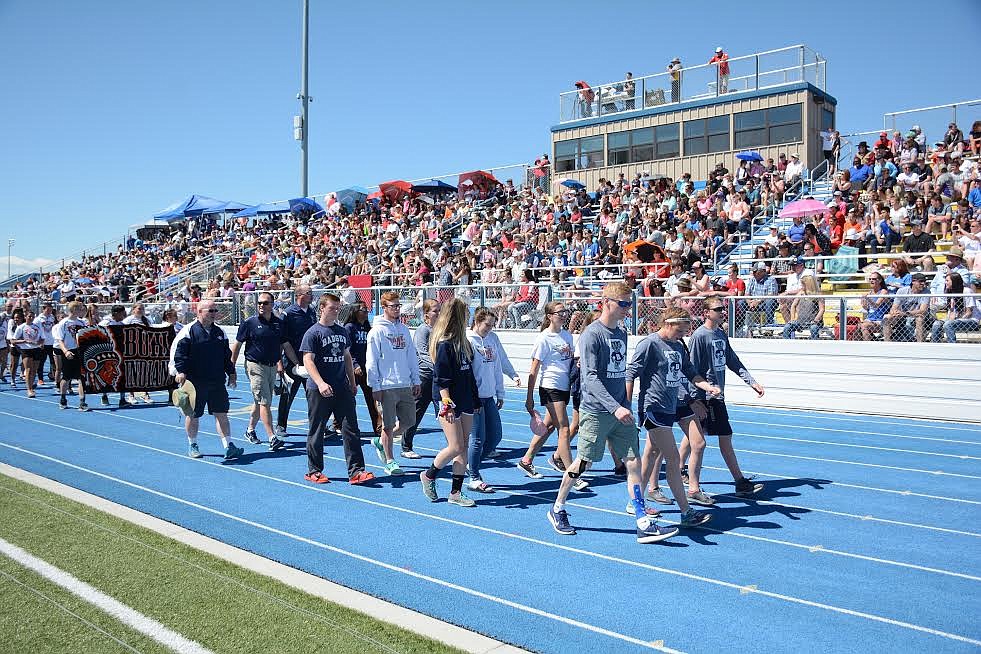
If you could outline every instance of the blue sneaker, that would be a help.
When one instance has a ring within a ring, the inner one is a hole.
[[[706,512],[700,512],[689,506],[688,510],[681,515],[679,526],[688,528],[703,525],[711,520],[711,514]]]
[[[642,518],[637,521],[637,542],[642,544],[653,543],[665,540],[677,534],[679,530],[674,527],[659,527],[654,519],[650,518]]]
[[[230,442],[226,449],[224,457],[225,461],[236,459],[244,453],[244,449],[235,445],[234,443]]]
[[[549,521],[552,525],[555,532],[561,535],[576,535],[576,532],[569,522],[567,512],[563,510],[556,512],[553,507],[549,509],[548,516]]]
[[[202,457],[199,447],[197,443],[190,443],[188,450],[188,456],[191,458],[197,459]]]

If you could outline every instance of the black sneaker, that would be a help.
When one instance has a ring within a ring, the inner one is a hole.
[[[61,397],[59,401],[59,408],[63,410],[68,408],[67,400],[65,397]]]
[[[689,485],[688,465],[684,465],[686,466],[682,466],[681,474],[683,483],[685,486]]]
[[[87,404],[86,402],[80,402],[78,409],[81,412],[86,412],[90,411],[90,409]]]
[[[104,395],[101,398],[101,405],[107,407],[111,404],[109,401],[108,396]]]
[[[745,477],[736,481],[735,484],[736,495],[741,496],[747,496],[755,494],[761,491],[764,486],[762,483],[755,483]]]
[[[244,437],[249,443],[257,445],[262,443],[261,442],[256,433],[255,430],[246,430]]]
[[[566,468],[565,467],[565,463],[553,456],[549,456],[548,461],[549,465],[556,471],[560,473],[564,473]]]
[[[285,447],[286,443],[284,440],[282,440],[275,436],[270,439],[268,447],[270,451],[278,451]]]
[[[133,406],[131,405],[133,404],[124,398],[119,400],[118,406],[120,409],[129,407]]]
[[[614,477],[624,479],[627,477],[627,473],[625,465],[622,465],[615,468],[613,473]]]

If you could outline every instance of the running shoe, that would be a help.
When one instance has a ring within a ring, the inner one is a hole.
[[[688,492],[687,495],[688,502],[704,506],[712,506],[715,504],[715,500],[701,490],[694,492]]]
[[[683,483],[685,486],[689,485],[689,481],[688,466],[682,466],[681,474]]]
[[[524,472],[527,477],[535,479],[539,479],[543,478],[543,475],[537,471],[533,463],[526,463],[522,460],[518,461],[517,466]]]
[[[32,399],[36,397],[36,393],[34,391],[30,390],[28,390],[27,395],[27,397]]]
[[[244,449],[235,445],[233,442],[229,442],[225,452],[224,459],[225,461],[236,459],[244,453]]]
[[[203,457],[196,442],[194,443],[189,443],[188,454],[189,458],[197,459]]]
[[[438,499],[436,488],[436,481],[429,479],[424,470],[420,475],[420,479],[422,486],[422,490],[425,496],[432,502],[436,502]]]
[[[616,466],[613,473],[614,477],[624,479],[627,477],[627,473],[625,465]]]
[[[553,507],[549,509],[547,516],[555,532],[561,535],[576,535],[576,532],[569,522],[568,515],[565,510],[555,511]]]
[[[245,431],[244,438],[250,443],[256,445],[261,444],[261,441],[257,435],[254,429],[250,429]]]
[[[400,434],[396,434],[393,438],[393,442],[399,445],[402,441],[402,435]]]
[[[78,410],[81,412],[86,412],[90,411],[90,409],[85,401],[79,403]]]
[[[384,465],[388,463],[385,453],[384,448],[381,442],[380,437],[377,436],[372,438],[372,443],[376,451],[376,453],[380,461]]]
[[[448,503],[468,508],[476,506],[476,502],[461,491],[450,494],[447,499]]]
[[[401,455],[404,459],[420,459],[421,456],[409,448],[408,450],[402,450]]]
[[[506,455],[500,451],[495,449],[487,453],[483,458],[486,459],[495,459],[502,458]]]
[[[660,517],[660,512],[654,508],[649,506],[645,506],[645,514],[650,517],[655,518]],[[625,510],[628,515],[635,516],[636,514],[636,509],[632,501],[627,503]]]
[[[579,492],[583,492],[589,488],[589,482],[585,479],[579,478],[574,481],[573,485],[573,489]]]
[[[660,488],[656,487],[649,490],[647,494],[647,499],[663,505],[670,505],[674,503],[673,499],[669,498],[665,495],[663,493]]]
[[[122,398],[119,401],[118,406],[120,409],[125,408],[132,406],[132,403],[127,400],[128,399]]]
[[[268,446],[269,450],[274,452],[280,450],[284,448],[287,443],[275,436],[270,439]]]
[[[482,479],[473,479],[468,484],[468,489],[475,492],[486,494],[491,494],[495,492],[494,488],[487,484]]]
[[[142,399],[144,403],[149,405],[154,404],[154,400],[152,398],[148,393],[144,393],[142,397]]]
[[[761,491],[764,486],[762,483],[755,483],[745,477],[735,482],[735,491],[737,496],[747,496],[755,494]]]
[[[101,399],[101,405],[107,408],[110,404],[108,397],[109,396],[103,395]]]
[[[565,464],[560,460],[562,459],[557,459],[553,456],[548,456],[548,463],[552,469],[558,472],[563,473],[565,472]]]
[[[682,514],[680,519],[679,526],[684,527],[694,527],[702,525],[710,521],[711,519],[711,514],[704,512],[700,512],[695,510],[690,506],[687,511]]]
[[[68,408],[67,400],[64,396],[59,399],[59,408],[63,410]]]
[[[350,478],[349,483],[352,485],[357,485],[365,483],[374,479],[375,477],[373,473],[362,470],[357,472]]]
[[[659,527],[654,519],[645,517],[638,519],[637,532],[637,542],[644,544],[653,543],[665,540],[677,534],[679,530],[674,527]]]
[[[287,437],[287,431],[285,427],[277,425],[275,429],[275,434],[277,438],[284,439]]]
[[[384,469],[387,474],[394,476],[399,476],[403,474],[403,471],[395,460],[391,460],[384,465]]]
[[[329,478],[318,471],[305,474],[304,477],[307,481],[318,484],[325,484],[330,483]]]

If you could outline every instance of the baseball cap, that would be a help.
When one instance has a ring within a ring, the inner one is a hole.
[[[959,246],[954,246],[949,249],[946,253],[948,257],[954,256],[953,257],[963,258],[964,254],[963,250]]]
[[[767,264],[764,262],[757,262],[753,267],[753,271],[766,271],[767,269]]]
[[[914,220],[910,222],[911,226],[922,226],[923,224],[924,223],[920,220]]]
[[[715,51],[716,53],[720,53],[723,52],[723,48],[721,47],[717,47]]]
[[[917,272],[912,275],[911,278],[912,281],[917,281],[926,282],[926,276],[922,273]]]
[[[796,266],[797,265],[804,265],[804,258],[800,256],[796,256],[792,261],[792,265]]]

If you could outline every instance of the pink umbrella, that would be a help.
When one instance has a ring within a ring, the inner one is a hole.
[[[817,200],[811,199],[805,199],[792,202],[788,204],[781,210],[779,214],[781,218],[787,218],[804,217],[816,215],[821,215],[827,212],[828,208],[825,204]]]

